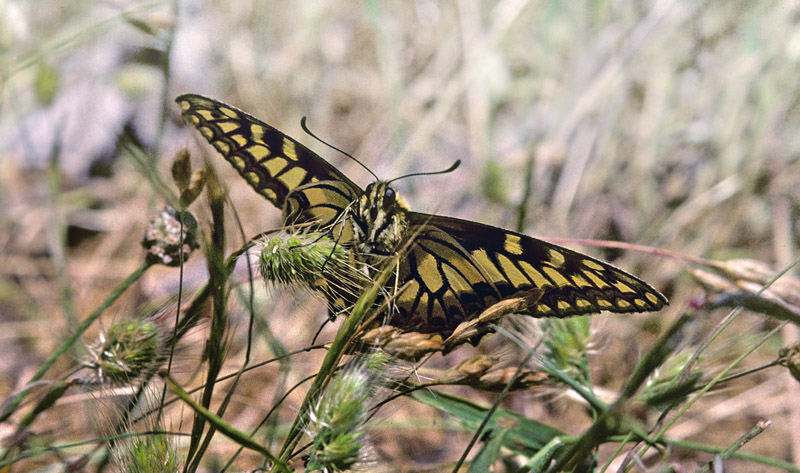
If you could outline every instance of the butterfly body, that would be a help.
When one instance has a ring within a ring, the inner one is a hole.
[[[358,252],[365,255],[374,255],[387,256],[393,254],[403,241],[408,228],[407,214],[409,209],[404,199],[398,195],[396,191],[386,183],[378,181],[367,186],[365,192],[358,201],[358,208],[354,217],[356,232],[355,239],[358,243]]]
[[[495,303],[533,289],[541,290],[543,295],[527,312],[531,315],[562,317],[607,311],[616,312],[639,312],[660,310],[667,302],[666,298],[642,280],[595,258],[528,236],[471,221],[410,211],[405,201],[388,182],[375,181],[363,190],[326,161],[293,139],[255,118],[228,105],[197,95],[182,95],[176,99],[184,115],[257,192],[282,209],[286,224],[312,223],[351,252],[367,285],[375,270],[387,257],[403,251],[394,276],[395,286],[404,289],[395,295],[390,323],[400,329],[448,335],[462,322],[470,320]],[[330,290],[325,292],[332,310],[341,310],[354,301],[353,295]],[[328,274],[331,288],[344,286]]]

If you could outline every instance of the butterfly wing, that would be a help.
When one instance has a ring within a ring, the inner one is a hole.
[[[279,208],[284,209],[289,195],[296,190],[305,189],[306,198],[313,204],[321,204],[327,199],[331,202],[327,208],[343,201],[338,196],[346,196],[347,204],[362,194],[361,189],[343,174],[318,155],[290,137],[252,116],[229,105],[195,94],[177,96],[176,102],[181,106],[183,116],[198,129],[201,133],[225,158],[255,190]],[[295,202],[290,210],[293,223],[299,223],[315,218],[316,214],[297,207]],[[328,210],[319,207],[319,212],[327,214]]]
[[[198,95],[188,94],[179,96],[176,101],[181,107],[182,113],[258,193],[283,210],[285,224],[316,222],[317,228],[323,228],[342,245],[349,246],[354,236],[352,218],[345,218],[349,208],[364,192],[343,174],[318,155],[282,132],[246,113],[226,104]],[[332,312],[338,312],[348,308],[355,287],[363,281],[352,275],[327,274],[311,286],[327,296]]]
[[[397,303],[399,313],[391,324],[430,333],[437,332],[448,334],[462,322],[473,318],[493,304],[523,291],[538,288],[544,290],[543,296],[529,311],[531,315],[539,317],[564,317],[605,311],[618,312],[639,312],[660,310],[667,302],[666,298],[643,281],[609,264],[571,250],[517,233],[486,225],[454,218],[409,212],[409,234],[414,239],[401,265],[399,280],[408,284],[408,289],[399,295]]]

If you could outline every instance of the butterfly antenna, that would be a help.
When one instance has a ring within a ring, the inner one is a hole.
[[[332,149],[337,151],[342,154],[348,157],[357,163],[370,173],[374,177],[376,181],[380,180],[376,174],[372,171],[365,165],[353,156],[337,147],[323,140],[310,131],[306,124],[306,118],[304,115],[301,119],[301,126],[304,131],[312,137],[318,141]]]
[[[449,173],[453,171],[459,167],[461,163],[460,159],[454,162],[450,167],[444,170],[431,172],[420,172],[408,174],[387,181],[387,184],[402,179],[415,176],[432,175],[436,175]]]

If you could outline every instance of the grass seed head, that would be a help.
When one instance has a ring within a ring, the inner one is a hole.
[[[178,266],[189,258],[190,254],[199,247],[197,235],[198,231],[198,224],[196,219],[189,211],[179,211],[167,205],[166,207],[150,217],[141,242],[142,246],[148,251],[146,258],[149,262],[171,266]]]
[[[152,369],[161,359],[162,335],[157,324],[149,320],[128,319],[115,322],[108,330],[101,334],[96,341],[88,346],[90,357],[86,364],[96,371],[99,382],[127,383],[144,372]]]
[[[367,442],[368,437],[365,426],[369,416],[369,408],[378,383],[381,378],[380,374],[385,369],[388,362],[383,354],[377,360],[368,355],[366,360],[351,364],[334,377],[310,410],[307,432],[314,440],[307,464],[308,471],[319,471],[332,472],[349,470],[366,460],[368,447]]]
[[[176,473],[181,470],[175,447],[163,433],[155,433],[135,437],[129,441],[115,447],[115,461],[122,471],[133,473]]]
[[[260,273],[265,280],[284,284],[301,283],[314,287],[322,276],[322,272],[339,268],[346,259],[346,253],[342,246],[337,244],[328,237],[312,232],[283,235],[261,241],[262,250],[259,260]]]

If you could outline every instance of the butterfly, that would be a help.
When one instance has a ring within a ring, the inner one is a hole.
[[[668,303],[667,299],[644,281],[609,264],[584,254],[518,233],[471,221],[410,211],[405,201],[387,181],[375,181],[363,189],[318,155],[292,138],[254,117],[229,105],[199,95],[187,94],[176,98],[186,120],[197,128],[205,139],[230,163],[255,191],[281,209],[287,224],[314,223],[365,264],[405,250],[397,265],[395,279],[404,289],[396,295],[390,324],[404,330],[449,336],[461,322],[472,320],[493,304],[532,290],[540,292],[541,296],[526,312],[535,317],[563,317],[608,311],[617,313],[656,311]],[[346,296],[328,294],[329,307],[341,306]]]

